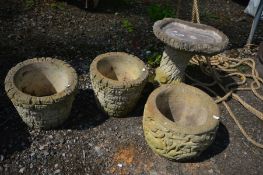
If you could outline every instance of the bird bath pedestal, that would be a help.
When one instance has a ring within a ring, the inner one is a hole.
[[[182,81],[184,77],[186,67],[192,57],[193,56],[198,53],[207,54],[214,54],[220,52],[225,49],[228,43],[228,37],[221,32],[213,27],[202,24],[198,24],[177,19],[169,18],[165,18],[165,19],[155,22],[153,29],[155,36],[159,39],[166,44],[165,48],[160,65],[156,70],[156,75],[155,80],[162,84],[168,84],[174,81]]]

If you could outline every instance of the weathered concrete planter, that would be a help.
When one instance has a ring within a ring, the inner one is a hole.
[[[211,97],[202,91],[198,89],[182,83],[178,83],[175,85],[164,85],[156,89],[149,97],[145,106],[143,120],[144,135],[148,144],[154,152],[169,159],[180,160],[188,159],[197,156],[211,144],[214,139],[219,123],[218,119],[219,113],[219,109]]]
[[[110,53],[102,54],[95,58],[90,67],[90,75],[93,88],[99,104],[104,111],[106,113],[110,116],[115,117],[122,117],[128,114],[134,107],[140,97],[142,91],[146,83],[148,75],[148,71],[146,67],[142,61],[138,58],[132,55],[126,53],[118,52],[112,52]]]
[[[75,71],[71,66],[60,60],[49,58],[36,58],[27,60],[18,64],[9,71],[5,81],[5,89],[9,98],[10,98],[22,119],[27,125],[33,128],[48,129],[56,127],[63,123],[68,117],[70,113],[72,104],[77,90],[77,75]]]
[[[165,50],[159,67],[156,70],[156,75],[155,80],[162,84],[168,84],[174,81],[183,81],[185,69],[192,56],[198,53],[207,54],[214,54],[219,52],[226,48],[228,42],[228,38],[221,32],[213,27],[202,24],[198,24],[185,21],[177,19],[169,18],[165,18],[165,19],[155,22],[153,29],[155,35],[159,39],[166,44]]]

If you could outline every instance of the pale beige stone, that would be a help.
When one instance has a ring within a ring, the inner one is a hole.
[[[153,31],[156,37],[166,44],[165,48],[160,65],[161,66],[157,68],[155,80],[161,84],[170,84],[176,81],[183,81],[186,67],[193,55],[200,53],[205,54],[215,54],[220,52],[225,49],[229,41],[226,35],[225,35],[220,31],[210,26],[202,24],[198,24],[190,22],[177,19],[170,18],[166,18],[155,22],[153,27]]]
[[[164,85],[156,89],[149,97],[145,106],[143,120],[143,126],[145,138],[148,144],[154,152],[169,159],[180,160],[188,159],[200,155],[213,141],[215,137],[217,129],[219,125],[219,120],[215,116],[219,117],[219,111],[218,107],[210,96],[198,89],[182,83],[178,83],[174,85]]]
[[[9,98],[10,98],[22,119],[27,125],[33,128],[48,129],[56,127],[60,125],[68,118],[75,95],[77,91],[77,75],[74,69],[66,63],[60,60],[49,58],[35,58],[24,61],[18,64],[9,71],[5,81],[5,89]]]
[[[147,81],[148,71],[144,63],[138,58],[132,55],[126,53],[120,52],[109,52],[111,53],[102,54],[95,58],[90,67],[90,75],[92,84],[95,94],[97,100],[99,105],[106,114],[113,117],[123,117],[129,113],[133,109],[140,97],[143,89]]]

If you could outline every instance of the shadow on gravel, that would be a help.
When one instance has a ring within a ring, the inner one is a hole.
[[[195,159],[191,160],[182,161],[182,163],[195,163],[202,162],[211,158],[219,154],[225,150],[228,146],[230,142],[229,138],[229,134],[227,129],[224,124],[223,125],[220,121],[219,127],[217,132],[216,137],[213,143],[208,148],[208,149],[203,152],[200,156]]]
[[[143,93],[142,91],[141,97],[138,101],[136,105],[133,110],[127,117],[139,117],[143,116],[144,108],[145,105],[149,96],[151,93],[155,88],[152,83],[147,83],[144,88]]]
[[[0,106],[1,110],[0,115],[0,155],[3,155],[4,157],[5,158],[10,156],[14,153],[18,151],[22,151],[30,147],[32,140],[31,142],[30,134],[27,127],[24,123],[20,117],[12,104],[9,100],[5,95],[5,93],[0,93],[4,95],[0,97],[1,98],[1,102]]]
[[[232,1],[237,3],[241,5],[246,7],[248,5],[249,1],[250,0],[232,0]]]
[[[186,68],[186,73],[193,78],[201,82],[207,83],[211,83],[215,80],[210,76],[208,76],[202,72],[199,66],[195,65],[191,65]],[[219,80],[221,81],[220,83],[225,87],[230,84],[232,84],[231,87],[232,88],[236,87],[238,86],[236,81],[232,78],[230,77],[225,77]],[[210,89],[215,92],[215,93],[221,97],[225,96],[227,94],[217,85],[213,85],[215,86],[210,86],[209,89]],[[214,98],[216,97],[216,95],[205,88],[202,88],[202,87],[198,85],[193,85],[196,87],[202,90],[210,96]],[[191,85],[195,83],[194,82],[187,78],[186,79],[186,83]],[[227,73],[222,71],[218,73],[223,76],[226,76],[227,74]]]
[[[83,10],[89,11],[90,12],[107,13],[126,12],[128,8],[129,9],[135,8],[136,4],[138,4],[139,3],[134,1],[120,0],[100,0],[98,7],[94,9],[95,8],[92,8],[93,5],[91,0],[88,3],[88,8],[86,9],[85,10],[86,0],[63,0],[66,2],[71,5],[75,6]]]
[[[79,91],[73,104],[71,114],[69,118],[62,127],[57,129],[66,129],[83,130],[96,127],[106,121],[108,118],[97,106],[96,104],[93,90],[89,89],[85,90],[79,90]]]
[[[0,3],[0,19],[11,19],[16,17],[22,13],[24,8],[23,3],[22,1],[12,0],[1,0]]]

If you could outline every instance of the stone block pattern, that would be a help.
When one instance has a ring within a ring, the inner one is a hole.
[[[180,82],[184,80],[185,70],[190,59],[191,59],[192,55],[192,54],[185,52],[176,51],[176,50],[172,48],[167,46],[164,51],[163,54],[160,65],[161,66],[156,69],[156,75],[155,80],[159,82],[159,84],[170,84],[176,81]]]
[[[68,64],[63,61],[57,59],[47,58],[36,58],[27,60],[18,64],[9,71],[6,77],[5,82],[5,89],[7,94],[10,99],[24,122],[30,127],[37,129],[49,129],[57,127],[63,123],[68,117],[70,113],[73,101],[77,92],[78,82],[78,77],[76,71]],[[64,68],[70,77],[72,78],[72,82],[69,87],[65,88],[63,92],[57,93],[50,96],[38,97],[29,95],[23,92],[17,88],[14,82],[14,77],[18,70],[24,67],[33,63],[38,63],[43,62],[57,65]]]
[[[25,105],[14,105],[22,119],[29,127],[37,129],[49,129],[54,128],[61,125],[67,119],[70,114],[73,101],[74,101],[74,97],[68,97],[56,103],[51,104],[35,105],[31,106]]]
[[[116,86],[109,81],[112,81],[105,78],[98,78],[96,75],[96,71],[91,71],[91,80],[94,92],[97,99],[99,105],[104,112],[108,115],[112,117],[123,117],[129,113],[135,106],[141,95],[143,89],[146,83],[147,78],[141,82],[131,83],[125,83],[124,81],[123,85],[116,85]]]

